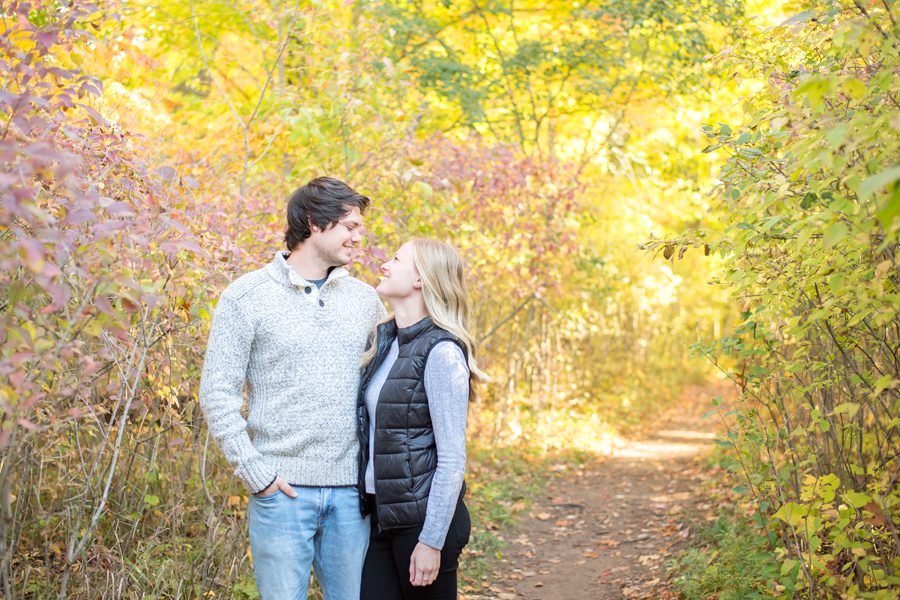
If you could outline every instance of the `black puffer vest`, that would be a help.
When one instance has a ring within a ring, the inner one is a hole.
[[[379,326],[376,356],[363,372],[358,399],[357,417],[360,446],[359,485],[363,515],[376,510],[379,525],[383,530],[424,524],[428,496],[437,464],[437,451],[424,383],[425,366],[429,353],[437,343],[447,340],[457,343],[465,351],[465,347],[457,337],[435,325],[429,317],[409,327],[398,329],[394,320]],[[398,338],[399,354],[380,392],[375,418],[374,467],[377,507],[368,506],[365,490],[365,471],[369,458],[369,416],[365,404],[365,392],[373,375],[386,357],[395,337]]]

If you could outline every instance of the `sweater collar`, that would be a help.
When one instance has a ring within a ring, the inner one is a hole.
[[[305,279],[286,262],[286,259],[290,253],[285,251],[278,251],[271,262],[267,265],[266,270],[269,276],[278,282],[289,287],[304,287],[312,285],[311,281]],[[329,273],[323,287],[338,279],[348,276],[349,272],[344,267],[334,267]]]

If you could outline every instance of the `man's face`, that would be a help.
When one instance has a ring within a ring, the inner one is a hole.
[[[314,225],[311,227],[312,231],[309,241],[316,250],[320,258],[327,264],[333,266],[343,266],[350,262],[354,251],[358,246],[361,240],[362,217],[358,207],[348,207],[349,211],[336,223],[325,229],[320,229]]]

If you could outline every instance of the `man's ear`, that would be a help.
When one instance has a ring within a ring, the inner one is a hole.
[[[310,230],[311,232],[318,233],[322,231],[322,229],[315,224],[310,220],[307,221]]]

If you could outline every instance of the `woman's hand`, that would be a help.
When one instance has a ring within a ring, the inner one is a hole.
[[[440,552],[441,551],[419,542],[416,546],[410,558],[410,581],[413,586],[426,586],[432,584],[436,578],[440,567]]]

